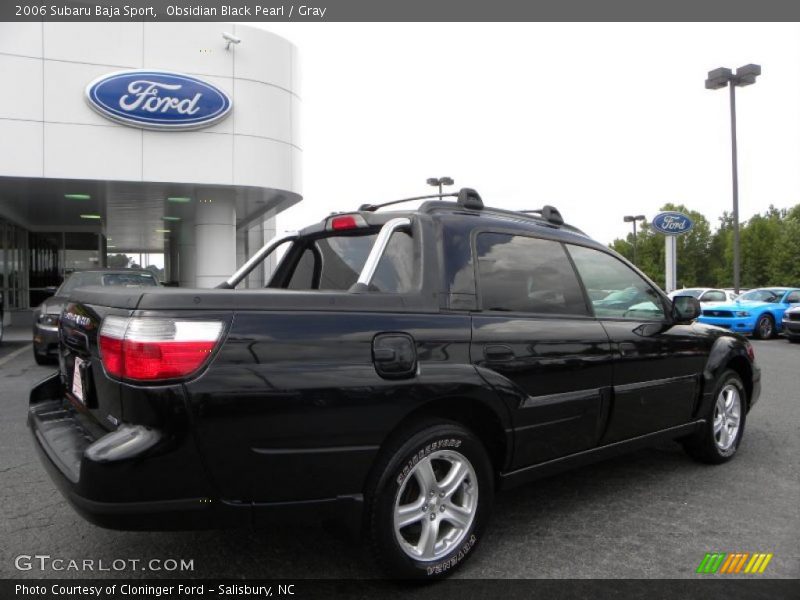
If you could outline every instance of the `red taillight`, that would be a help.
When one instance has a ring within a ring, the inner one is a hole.
[[[750,361],[753,362],[755,361],[754,349],[752,345],[748,342],[746,346],[747,355]]]
[[[123,377],[123,368],[122,353],[123,341],[120,339],[116,339],[106,336],[100,335],[100,351],[103,363],[106,370],[109,374],[118,377]]]
[[[343,231],[367,226],[367,223],[361,215],[354,215],[343,215],[335,216],[329,219],[327,229],[335,231]]]
[[[151,318],[126,318],[109,316],[105,319],[100,330],[100,351],[103,364],[107,372],[112,376],[139,381],[150,381],[186,377],[200,369],[207,361],[221,337],[223,325],[220,321],[198,321]]]
[[[111,375],[117,377],[122,377],[124,373],[124,368],[122,356],[123,341],[129,320],[125,318],[109,316],[103,322],[99,332],[99,342],[101,357],[106,371]]]

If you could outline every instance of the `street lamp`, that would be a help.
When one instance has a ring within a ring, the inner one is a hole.
[[[439,190],[439,195],[442,196],[442,187],[445,185],[453,185],[454,181],[451,177],[441,177],[439,178],[427,178],[427,184],[435,187],[438,186]]]
[[[728,86],[730,90],[730,110],[731,132],[732,166],[733,223],[734,243],[734,291],[738,295],[740,283],[740,242],[738,200],[738,177],[735,100],[735,88],[754,84],[757,76],[761,75],[761,66],[754,64],[748,64],[737,69],[735,73],[729,68],[720,68],[710,71],[705,82],[706,89],[716,90]]]
[[[633,263],[636,264],[637,236],[637,221],[645,221],[645,215],[627,215],[622,218],[624,222],[633,224]]]

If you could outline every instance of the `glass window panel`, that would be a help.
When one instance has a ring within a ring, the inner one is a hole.
[[[478,236],[476,244],[479,278],[478,282],[482,309],[487,310],[555,314],[588,315],[585,299],[575,272],[562,245],[558,242],[523,236],[497,233],[483,233]]]
[[[617,258],[599,250],[571,245],[567,246],[593,305],[596,317],[628,318],[634,320],[660,320],[666,318],[661,298],[654,288],[636,272]]]

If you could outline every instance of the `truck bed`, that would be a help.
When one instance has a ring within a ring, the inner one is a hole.
[[[361,294],[337,291],[300,291],[272,288],[249,290],[165,288],[150,289],[140,288],[133,289],[100,287],[88,287],[77,290],[70,299],[77,303],[129,310],[220,310],[241,311],[264,310],[294,310],[305,311],[328,310],[345,310],[387,312],[421,311],[425,306],[422,295],[381,294],[373,292]]]

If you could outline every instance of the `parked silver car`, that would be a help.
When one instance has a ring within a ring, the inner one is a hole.
[[[791,342],[796,343],[800,342],[800,306],[796,306],[788,309],[784,312],[782,323],[782,327],[785,337]]]
[[[33,317],[33,351],[35,360],[39,365],[53,362],[58,348],[58,326],[61,313],[71,292],[79,287],[98,286],[113,286],[130,287],[153,286],[159,285],[158,281],[152,272],[146,270],[126,269],[100,269],[96,270],[79,271],[70,274],[56,291],[54,296],[50,297],[34,310]]]

